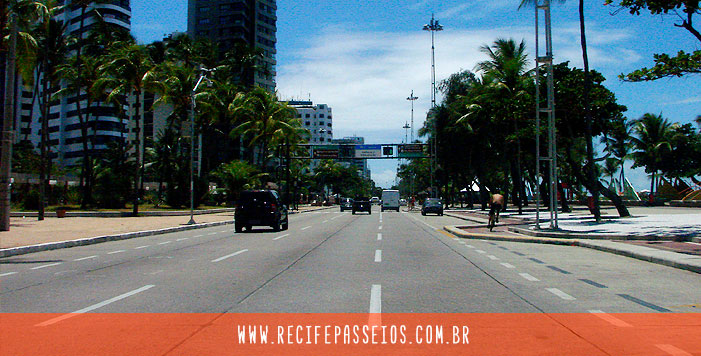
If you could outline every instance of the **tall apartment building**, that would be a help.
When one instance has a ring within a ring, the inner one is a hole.
[[[77,111],[77,105],[79,101],[83,110],[87,107],[86,94],[75,96],[67,96],[53,99],[50,106],[48,123],[49,129],[49,143],[52,157],[59,166],[70,166],[78,164],[83,155],[83,149],[80,122]],[[104,150],[110,141],[125,139],[132,139],[124,122],[120,121],[112,104],[94,103],[89,132],[92,142],[90,149],[94,151]],[[18,104],[16,120],[16,142],[27,140],[37,148],[41,139],[40,107],[38,98],[30,91],[24,90],[21,84],[18,88]],[[89,5],[85,13],[83,39],[96,22],[96,11],[98,11],[104,20],[111,24],[130,30],[131,9],[129,0],[109,0]],[[75,5],[72,0],[63,0],[65,7],[53,18],[66,24],[66,34],[76,37],[80,30],[81,14],[81,8]],[[144,123],[147,130],[153,126],[148,123]],[[60,88],[51,88],[52,93]],[[37,96],[42,96],[39,91]],[[59,86],[65,85],[59,82]]]
[[[275,92],[276,60],[276,9],[277,11],[276,0],[188,0],[188,34],[193,37],[208,38],[217,44],[222,55],[234,47],[236,43],[243,43],[249,46],[259,48],[263,53],[263,58],[259,60],[258,65],[261,69],[257,70],[251,78],[243,78],[251,85],[256,85]]]
[[[360,175],[370,180],[371,176],[371,172],[369,168],[368,169],[367,159],[341,159],[340,162],[355,167]],[[331,144],[348,145],[360,145],[364,144],[364,137],[351,136],[338,139],[333,139]]]
[[[332,109],[326,104],[315,104],[311,101],[290,101],[286,103],[297,111],[297,116],[301,121],[302,127],[309,131],[309,143],[319,145],[332,144],[333,136],[333,123]],[[310,170],[313,171],[319,165],[319,160],[310,160]]]

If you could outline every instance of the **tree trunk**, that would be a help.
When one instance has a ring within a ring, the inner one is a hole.
[[[6,60],[4,74],[5,77],[3,99],[3,109],[2,144],[0,158],[0,231],[10,231],[11,191],[11,182],[12,152],[14,137],[13,126],[15,121],[16,65],[17,21],[15,15],[12,15],[10,30],[9,52],[6,55]]]
[[[39,191],[38,221],[42,221],[45,217],[45,206],[47,179],[47,156],[48,134],[48,107],[49,103],[48,94],[48,54],[44,52],[44,57],[42,61],[42,67],[43,67],[41,79],[42,92],[41,115],[40,157]]]
[[[585,113],[586,129],[585,134],[587,157],[587,167],[588,189],[592,195],[593,199],[593,210],[594,217],[597,222],[601,222],[599,202],[599,186],[596,171],[596,166],[594,160],[594,151],[593,147],[591,105],[589,98],[589,93],[591,86],[586,38],[584,12],[584,0],[579,0],[580,37],[584,69],[584,81],[583,102]]]

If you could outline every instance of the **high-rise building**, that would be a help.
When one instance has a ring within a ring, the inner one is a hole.
[[[188,0],[188,34],[195,38],[207,38],[217,44],[221,55],[232,49],[238,42],[260,49],[263,55],[257,64],[259,68],[250,78],[242,78],[249,85],[256,85],[275,92],[276,60],[276,9],[277,11],[276,0]]]
[[[309,131],[309,143],[317,145],[328,145],[332,143],[333,135],[333,122],[332,109],[326,104],[315,104],[311,101],[290,101],[286,103],[297,111],[297,118],[300,119],[302,127]],[[310,170],[313,171],[319,164],[319,160],[315,159],[310,161]]]
[[[360,176],[370,179],[371,177],[371,172],[368,167],[367,159],[350,158],[340,159],[340,162],[356,168]],[[364,145],[364,137],[351,136],[338,139],[333,139],[332,142],[333,144],[344,145]]]
[[[81,125],[78,113],[78,104],[86,115],[87,99],[85,92],[80,95],[68,95],[51,99],[48,118],[50,155],[59,166],[75,166],[83,156]],[[93,103],[91,110],[88,133],[90,140],[89,150],[97,152],[105,149],[110,141],[134,138],[124,121],[119,118],[115,109],[111,104],[101,103]],[[15,137],[16,141],[29,141],[37,148],[41,139],[40,105],[41,91],[29,91],[19,85],[16,128],[18,133]],[[131,12],[129,0],[110,0],[90,4],[86,9],[83,20],[82,37],[86,38],[90,30],[97,24],[97,12],[107,23],[130,31]],[[82,10],[70,0],[63,0],[64,7],[53,19],[63,22],[66,27],[66,36],[77,38],[81,27]],[[52,94],[66,84],[60,81],[55,87],[49,89]],[[38,79],[36,85],[42,82]]]

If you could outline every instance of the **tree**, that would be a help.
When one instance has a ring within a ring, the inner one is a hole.
[[[634,168],[639,167],[645,167],[645,172],[651,174],[650,198],[654,197],[657,175],[663,165],[664,156],[672,151],[671,138],[672,130],[677,128],[678,124],[673,124],[661,116],[648,113],[635,121],[633,128],[635,135],[632,140],[636,150],[633,155],[635,161]]]
[[[236,201],[241,191],[248,189],[253,189],[262,186],[263,180],[267,175],[259,172],[255,166],[251,165],[244,161],[236,160],[222,164],[212,174],[218,182],[226,187],[228,200],[232,202]]]
[[[680,50],[674,58],[667,54],[654,54],[655,65],[650,68],[642,68],[627,74],[623,74],[619,76],[622,80],[631,82],[650,81],[668,77],[680,77],[689,74],[696,74],[701,73],[701,49],[690,53]],[[701,13],[700,3],[696,0],[691,1],[685,0],[606,0],[604,4],[608,5],[617,2],[620,7],[628,9],[630,14],[638,15],[645,10],[654,15],[666,14],[672,11],[682,23],[674,23],[675,27],[685,29],[701,43],[701,33],[694,25],[693,21],[694,15]]]
[[[239,93],[229,107],[232,117],[237,125],[231,132],[232,137],[243,136],[249,143],[250,147],[260,147],[257,165],[265,168],[268,161],[268,153],[271,143],[280,142],[280,138],[286,136],[299,129],[301,125],[300,120],[296,119],[296,111],[284,103],[280,103],[275,95],[259,86],[247,93]]]
[[[135,149],[134,154],[136,165],[134,182],[133,203],[133,215],[138,217],[138,210],[140,194],[140,178],[143,172],[141,136],[141,94],[148,89],[153,80],[153,70],[154,66],[144,47],[136,44],[130,44],[118,48],[111,54],[106,63],[101,66],[102,70],[109,74],[109,78],[103,78],[98,86],[111,89],[108,97],[108,101],[122,102],[125,97],[133,95],[135,100],[134,109],[131,118],[135,125],[134,133],[135,137],[134,143]]]

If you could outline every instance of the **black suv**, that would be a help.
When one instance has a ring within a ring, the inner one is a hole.
[[[366,197],[356,197],[353,202],[352,209],[352,214],[354,214],[359,211],[367,211],[369,215],[370,213],[371,215],[371,210],[372,206],[370,202],[370,199]]]
[[[283,205],[277,192],[273,190],[249,190],[241,193],[235,212],[235,232],[242,232],[245,226],[247,232],[253,226],[271,226],[275,231],[288,230],[288,214],[286,206]]]

